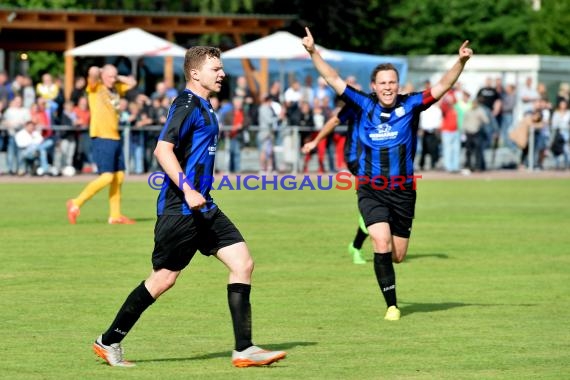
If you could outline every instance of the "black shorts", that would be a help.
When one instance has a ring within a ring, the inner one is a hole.
[[[157,220],[154,233],[155,244],[152,256],[152,265],[155,270],[164,268],[173,271],[179,271],[185,269],[198,249],[205,256],[216,254],[222,248],[245,240],[237,228],[218,207],[205,213],[198,212],[194,215],[160,215]]]
[[[405,189],[399,189],[389,190],[385,189],[381,190],[376,190],[369,185],[360,186],[357,191],[358,199],[358,206],[361,214],[365,222],[366,226],[381,222],[387,222],[390,227],[392,235],[405,238],[409,238],[411,234],[412,222],[414,217],[416,198],[416,190],[412,189],[410,183],[410,186],[405,185]]]

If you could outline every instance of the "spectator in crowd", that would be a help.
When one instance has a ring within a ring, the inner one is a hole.
[[[147,170],[153,172],[159,170],[159,166],[153,153],[161,130],[155,127],[162,126],[166,123],[168,112],[171,102],[171,101],[166,95],[161,98],[152,98],[152,105],[149,111],[149,116],[152,120],[152,124],[155,128],[146,131],[146,135],[145,154],[147,166]]]
[[[137,102],[130,102],[128,106],[129,114],[130,140],[130,155],[131,160],[130,165],[134,174],[141,174],[145,172],[145,152],[146,148],[145,143],[145,136],[146,132],[144,128],[152,124],[152,120],[149,116],[142,100]]]
[[[76,105],[73,110],[77,119],[77,129],[78,137],[75,161],[78,163],[73,165],[76,166],[85,173],[92,173],[97,168],[93,168],[94,163],[91,151],[91,141],[89,135],[90,113],[87,98],[86,96],[81,96],[78,100]]]
[[[173,82],[173,80],[169,78],[165,78],[164,81],[166,89],[166,97],[171,100],[178,96],[178,90]]]
[[[570,137],[570,111],[568,107],[568,101],[563,98],[561,98],[558,102],[557,106],[552,115],[551,124],[551,129],[553,136],[553,144],[556,143],[554,140],[557,134],[560,134],[562,143],[560,144],[562,148],[560,154],[556,154],[555,149],[552,149],[555,156],[556,168],[565,170],[569,168],[570,149],[569,145]],[[563,163],[561,166],[560,159],[563,158]]]
[[[558,104],[560,100],[565,100],[569,105],[570,103],[570,83],[567,82],[563,82],[559,84],[559,87],[556,98],[556,104]]]
[[[17,94],[10,102],[8,107],[4,112],[1,123],[2,127],[6,129],[7,133],[6,160],[6,165],[7,171],[11,174],[15,174],[18,172],[19,158],[19,151],[16,143],[15,136],[17,132],[24,128],[26,123],[31,120],[31,115],[30,110],[22,106],[22,97]]]
[[[358,90],[362,90],[362,87],[359,82],[358,84],[357,78],[353,75],[349,75],[345,78],[345,82],[349,85]]]
[[[441,134],[441,139],[443,162],[444,170],[450,173],[459,173],[460,167],[461,141],[458,126],[458,116],[454,106],[456,102],[455,93],[447,93],[442,99],[440,106],[442,115]]]
[[[515,148],[514,144],[509,140],[508,135],[509,131],[512,129],[514,120],[514,111],[516,106],[517,96],[516,92],[516,88],[514,84],[507,84],[501,98],[501,117],[500,132],[502,145],[507,147],[511,149]]]
[[[536,159],[538,156],[535,145],[535,154],[533,155],[534,163],[532,167],[528,161],[529,150],[530,146],[529,135],[533,137],[535,143],[538,140],[542,130],[545,126],[545,123],[543,119],[543,113],[537,106],[530,114],[526,114],[519,122],[516,127],[511,132],[509,136],[517,145],[521,150],[520,168],[528,167],[530,169],[537,167],[536,163]]]
[[[309,103],[305,101],[300,101],[300,117],[298,125],[301,127],[300,133],[301,141],[301,146],[312,140],[316,136],[318,132],[315,128],[315,121],[312,108]],[[318,153],[318,173],[321,174],[325,172],[324,163],[324,150],[320,149],[316,152],[313,150],[307,153],[304,158],[303,173],[309,173],[309,164],[312,157],[315,153]]]
[[[275,133],[278,127],[279,118],[272,106],[272,99],[269,95],[265,95],[263,98],[258,110],[258,125],[259,129],[257,139],[259,155],[260,173],[265,174],[276,170],[275,163],[274,147],[275,137]]]
[[[136,86],[135,86],[126,91],[126,93],[121,97],[124,97],[130,102],[136,101],[138,95],[142,93],[140,89]],[[132,75],[125,75],[125,80],[132,81],[136,81],[135,77]]]
[[[466,135],[466,156],[465,165],[466,171],[463,173],[467,174],[474,172],[484,171],[486,168],[484,157],[484,132],[483,127],[490,122],[489,115],[480,104],[479,99],[471,101],[471,108],[465,111],[463,119],[463,129]]]
[[[24,107],[29,109],[35,101],[36,97],[34,88],[30,77],[24,75],[18,74],[15,78],[11,85],[12,91],[15,97],[17,95],[22,97],[22,103]]]
[[[552,109],[552,104],[550,100],[550,96],[548,95],[548,91],[545,83],[540,81],[537,85],[537,91],[539,95],[539,99],[544,101],[545,103],[545,107]]]
[[[529,114],[533,112],[535,102],[540,99],[540,95],[537,90],[533,83],[533,78],[530,76],[528,76],[525,81],[525,85],[521,87],[518,95],[522,103],[522,107],[523,115],[529,113]]]
[[[248,86],[246,77],[242,75],[241,75],[237,77],[236,81],[236,85],[233,92],[233,96],[235,97],[239,97],[243,99],[245,105],[245,99],[249,97],[249,98],[253,97],[253,95]]]
[[[49,147],[48,156],[49,163],[53,162],[53,158],[55,145],[55,139],[54,132],[52,127],[53,123],[53,115],[48,106],[49,102],[45,99],[41,97],[38,97],[35,104],[31,107],[30,111],[32,120],[40,130],[45,141],[44,144]],[[40,175],[47,174],[42,172],[44,168],[42,165],[38,170]]]
[[[438,102],[424,111],[420,113],[419,124],[419,132],[422,136],[422,146],[419,164],[419,167],[422,172],[426,168],[425,164],[427,155],[430,155],[430,167],[433,171],[435,169],[439,160],[440,142],[440,130],[442,123],[442,112]]]
[[[77,76],[74,81],[74,85],[70,96],[70,100],[76,105],[78,104],[80,98],[82,97],[86,97],[86,81],[85,77],[81,76]]]
[[[241,170],[241,151],[244,143],[243,138],[245,129],[249,126],[250,122],[247,115],[244,111],[243,104],[244,106],[244,98],[236,95],[232,100],[232,110],[226,113],[224,119],[224,125],[232,127],[228,133],[229,141],[229,173],[239,173]]]
[[[327,134],[326,138],[319,143],[324,146],[327,163],[330,172],[337,172],[336,159],[336,155],[338,151],[335,142],[340,139],[340,136],[343,136],[346,144],[346,132],[335,129],[329,134]],[[340,110],[341,106],[337,105],[330,106],[331,102],[329,99],[337,99],[337,103],[343,103],[335,94],[330,98],[326,95],[321,99],[315,98],[314,103],[322,109],[322,113],[327,121]],[[343,156],[342,161],[338,162],[342,165],[344,163],[344,152],[341,152]],[[317,149],[322,149],[321,145],[317,145]]]
[[[269,96],[271,97],[272,101],[276,102],[280,104],[282,103],[281,94],[281,82],[279,81],[273,81],[270,86],[269,91]]]
[[[167,89],[166,85],[164,81],[158,81],[155,85],[155,89],[152,93],[150,97],[151,100],[160,99],[167,97]]]
[[[18,175],[33,174],[35,173],[26,171],[26,162],[32,162],[38,157],[40,161],[40,166],[37,172],[38,175],[46,175],[49,171],[48,154],[48,150],[53,147],[53,141],[44,139],[40,131],[32,120],[26,122],[24,128],[17,132],[15,137],[16,145],[20,151],[19,154],[20,159]]]
[[[321,101],[321,106],[324,108],[328,107],[331,111],[334,107],[334,100],[336,96],[332,90],[327,84],[325,80],[320,75],[317,79],[317,84],[313,92],[314,94],[314,99],[317,99]]]
[[[60,92],[60,87],[55,83],[51,74],[49,73],[44,73],[41,78],[41,82],[36,84],[36,93],[37,97],[44,99],[46,101],[45,106],[49,113],[50,118],[55,118],[58,108],[58,104],[56,100]]]
[[[30,109],[33,104],[35,103],[36,97],[36,93],[31,77],[27,75],[23,76],[24,79],[23,84],[22,94],[23,100],[23,106],[26,108]]]
[[[540,110],[542,117],[542,127],[537,129],[535,137],[535,162],[537,165],[534,169],[543,170],[544,168],[544,162],[548,154],[548,143],[550,139],[550,122],[552,113],[551,106],[550,102],[545,98],[541,98],[535,105],[535,109]]]
[[[67,167],[73,167],[73,162],[76,150],[77,143],[79,122],[77,116],[74,111],[74,104],[72,100],[65,101],[59,124],[67,128],[58,132],[58,137],[55,151],[54,166],[59,173],[63,172],[63,169]]]
[[[314,106],[313,102],[315,97],[313,87],[313,79],[311,75],[307,74],[304,79],[304,83],[301,87],[301,99],[309,103],[312,108]]]
[[[500,123],[501,110],[502,106],[500,93],[495,85],[493,85],[492,77],[487,77],[485,81],[485,85],[480,89],[476,95],[480,106],[484,107],[485,110],[490,121],[483,129],[485,139],[484,142],[484,149],[489,148],[493,149],[493,159],[498,145],[498,139],[499,135],[498,130]]]
[[[289,87],[285,90],[284,95],[284,104],[286,111],[287,121],[287,125],[298,126],[301,118],[300,103],[302,99],[301,85],[299,81],[295,78],[293,78]]]
[[[8,80],[8,75],[4,70],[0,70],[0,110],[5,109],[8,107],[10,101],[13,96],[11,89],[11,86]]]
[[[130,102],[125,98],[121,98],[119,101],[118,111],[119,119],[119,125],[124,131],[125,127],[130,127],[132,123],[132,120],[130,110],[130,104],[135,102]]]
[[[503,80],[501,76],[495,78],[495,90],[501,99],[505,88],[503,84]]]
[[[58,88],[58,93],[54,101],[56,104],[56,108],[52,115],[52,124],[59,122],[65,101],[64,87],[63,78],[62,76],[57,76],[54,80],[54,82]]]

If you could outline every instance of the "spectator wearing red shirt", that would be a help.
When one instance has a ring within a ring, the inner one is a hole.
[[[232,109],[225,113],[223,123],[225,125],[231,125],[231,129],[228,135],[229,139],[229,173],[239,173],[241,169],[241,151],[244,140],[244,129],[249,125],[249,121],[243,109],[244,98],[239,96],[235,96],[232,101]]]
[[[440,107],[442,114],[441,137],[443,165],[445,171],[452,173],[457,173],[460,169],[460,152],[461,146],[460,137],[460,133],[458,129],[458,116],[454,106],[456,102],[454,94],[448,93],[441,101]]]

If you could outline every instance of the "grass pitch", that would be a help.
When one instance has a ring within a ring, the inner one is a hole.
[[[124,342],[126,357],[138,363],[133,369],[107,367],[91,351],[92,341],[106,328],[129,292],[149,274],[157,193],[144,182],[127,182],[124,187],[123,212],[139,221],[133,226],[107,226],[107,194],[99,194],[84,206],[77,226],[67,225],[64,202],[82,189],[84,183],[42,183],[40,179],[34,183],[0,185],[0,290],[0,378],[13,379],[369,379],[561,379],[570,377],[570,207],[568,179],[514,180],[423,180],[419,185],[417,212],[407,260],[396,267],[398,296],[403,318],[396,323],[382,320],[385,306],[373,273],[370,242],[365,243],[368,265],[353,265],[346,251],[358,224],[354,191],[218,191],[213,195],[224,212],[230,216],[244,234],[256,262],[252,295],[254,341],[261,346],[289,351],[287,359],[267,368],[233,369],[230,360],[233,338],[226,298],[227,271],[216,259],[197,256],[180,277],[176,286],[148,309]]]

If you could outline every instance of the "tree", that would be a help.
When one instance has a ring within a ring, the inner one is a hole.
[[[455,52],[463,39],[469,39],[477,53],[488,54],[507,54],[526,53],[526,45],[531,8],[526,0],[451,0],[436,2],[426,2],[414,0],[405,0],[393,5],[388,15],[391,25],[382,44],[383,51],[393,54],[451,54]]]
[[[540,10],[532,13],[532,21],[529,28],[529,48],[530,52],[535,54],[556,55],[570,55],[570,46],[567,44],[570,39],[570,2],[566,1],[542,1]]]

